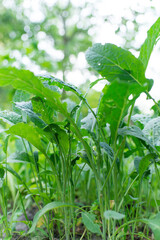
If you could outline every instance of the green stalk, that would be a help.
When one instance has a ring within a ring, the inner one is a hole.
[[[120,145],[116,153],[113,161],[107,176],[105,181],[102,187],[103,190],[105,186],[108,181],[113,169],[116,162],[117,156],[118,158],[119,152],[120,152],[124,142],[124,138]]]

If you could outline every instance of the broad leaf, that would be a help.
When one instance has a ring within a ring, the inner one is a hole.
[[[103,90],[103,95],[100,102],[98,110],[98,119],[101,124],[101,125],[105,126],[106,122],[110,124],[111,133],[114,140],[116,138],[119,125],[123,118],[127,113],[129,106],[133,103],[135,99],[129,100],[128,99],[131,93],[130,90],[130,85],[126,83],[117,81],[113,81],[110,85],[106,85]]]
[[[53,109],[54,109],[62,114],[66,117],[67,117],[70,123],[72,123],[73,130],[82,143],[86,151],[89,158],[91,157],[89,145],[86,142],[82,137],[82,135],[69,113],[67,112],[66,103],[61,103],[60,98],[62,97],[61,96],[58,92],[50,90],[50,89],[44,86],[38,77],[34,76],[35,75],[31,72],[27,70],[19,70],[15,68],[6,68],[4,69],[0,69],[0,86],[4,86],[11,85],[15,88],[26,91],[48,101]]]
[[[160,117],[156,117],[158,118],[150,119],[152,120],[148,121],[143,130],[143,132],[148,138],[154,146],[160,146]]]
[[[40,128],[39,130],[38,128],[28,125],[30,124],[21,123],[19,123],[15,125],[9,128],[10,129],[6,131],[6,133],[11,134],[13,134],[21,137],[27,140],[28,141],[34,146],[38,149],[43,153],[45,154],[45,150],[41,142]]]
[[[139,122],[144,125],[151,120],[151,117],[148,115],[140,114],[136,114],[132,116],[131,119],[133,122]]]
[[[141,47],[140,52],[139,58],[143,64],[144,65],[144,69],[146,70],[150,57],[151,54],[153,50],[154,46],[157,42],[157,39],[160,35],[160,16],[157,20],[152,26],[147,33],[147,38]]]
[[[104,212],[104,217],[109,220],[109,219],[113,219],[118,220],[122,219],[126,216],[125,215],[112,210],[108,210]]]
[[[37,77],[35,77],[33,73],[27,70],[19,70],[15,68],[10,67],[5,69],[0,69],[0,86],[5,86],[12,85],[14,88],[30,92],[31,93],[39,96],[43,96],[42,91],[43,93],[43,85]]]
[[[156,151],[155,147],[154,147],[150,141],[144,134],[141,129],[136,126],[131,126],[133,127],[124,127],[118,130],[118,134],[124,136],[132,136],[137,138],[146,142],[147,144],[148,145]]]
[[[86,54],[86,58],[89,64],[99,73],[109,81],[111,82],[118,79],[121,81],[131,83],[135,82],[139,85],[141,86],[145,86],[149,84],[149,80],[145,78],[145,73],[143,65],[140,60],[139,60],[133,55],[128,51],[109,43],[104,45],[97,43],[87,50]]]
[[[82,215],[82,221],[83,223],[90,232],[94,233],[101,234],[100,226],[98,224],[94,223],[96,215],[95,217],[95,215],[91,213],[83,212]]]
[[[22,122],[22,116],[14,112],[8,111],[0,111],[0,120],[1,118],[4,122],[8,122],[7,123],[12,125],[17,123]]]
[[[152,153],[147,154],[146,156],[142,157],[136,157],[134,160],[134,164],[136,169],[139,174],[140,178],[141,180],[141,178],[146,170],[147,170],[150,164],[152,159],[156,157],[156,154]]]
[[[53,91],[45,87],[42,83],[39,78],[34,75],[33,73],[28,70],[17,70],[19,69],[9,67],[9,68],[0,69],[0,86],[6,86],[11,85],[15,88],[21,90],[26,91],[39,97],[48,99],[51,103],[53,108],[57,110],[62,112],[62,114],[65,114],[66,109],[65,108],[61,103],[60,100],[61,95],[57,92],[53,92]]]
[[[31,99],[32,105],[33,107],[33,111],[38,114],[41,119],[48,124],[52,123],[53,121],[53,116],[54,110],[50,103],[44,99],[43,99],[39,97],[35,97]]]
[[[62,128],[56,124],[51,124],[47,126],[44,130],[44,131],[47,135],[45,136],[49,136],[48,137],[51,142],[55,141],[60,147],[64,154],[66,155],[68,154],[69,146],[69,141],[67,133]]]
[[[115,141],[117,136],[117,132],[119,125],[123,118],[127,113],[129,106],[134,103],[139,94],[147,89],[150,89],[151,81],[145,78],[145,73],[143,65],[140,60],[133,56],[130,52],[123,49],[112,44],[107,44],[103,45],[99,44],[94,44],[86,53],[86,58],[89,64],[99,73],[110,82],[109,87],[107,84],[103,90],[103,94],[99,104],[98,115],[99,120],[104,127],[106,123],[110,123],[111,131],[113,141]],[[129,97],[132,93],[133,99],[129,102]]]
[[[155,154],[149,154],[145,156],[144,156],[141,160],[139,164],[139,171],[140,179],[144,173],[148,168],[152,159],[155,157]]]
[[[93,114],[94,113],[89,112],[88,115],[81,120],[82,125],[81,128],[91,131],[93,131],[94,124],[95,122],[95,118]]]
[[[149,226],[152,230],[154,235],[154,239],[157,240],[159,240],[160,238],[160,213],[159,213],[152,219],[143,219],[144,222],[149,225]]]
[[[46,125],[46,123],[41,119],[39,117],[33,110],[32,104],[30,100],[29,102],[15,102],[15,107],[16,107],[28,115],[30,119],[34,124],[40,128],[44,128]]]

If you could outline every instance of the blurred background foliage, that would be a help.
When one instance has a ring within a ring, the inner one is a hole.
[[[137,22],[137,17],[144,15],[144,10],[128,9],[130,12],[130,17],[126,16],[121,16],[121,21],[116,20],[116,16],[111,15],[99,15],[97,4],[97,1],[78,1],[64,0],[62,1],[58,0],[54,1],[45,0],[41,1],[21,0],[0,0],[0,59],[1,67],[12,66],[29,69],[37,74],[46,73],[46,72],[60,78],[61,80],[71,82],[76,85],[80,85],[81,90],[85,92],[88,87],[91,80],[94,79],[89,72],[85,60],[84,53],[87,49],[96,39],[101,23],[113,26],[115,32],[123,41],[120,45],[125,48],[137,51],[139,47],[135,38],[144,22]],[[10,98],[9,92],[11,95],[15,92],[10,89],[0,89],[1,103],[0,109],[5,108]],[[95,88],[88,96],[90,102],[93,107],[96,106],[95,97],[101,95]],[[145,13],[150,10],[154,14],[155,9],[152,4],[148,7],[145,7]]]

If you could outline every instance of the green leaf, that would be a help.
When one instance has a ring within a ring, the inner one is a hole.
[[[58,86],[60,88],[65,90],[66,91],[71,91],[77,95],[79,97],[83,99],[83,95],[79,89],[73,85],[60,80],[61,79],[54,78],[56,77],[48,76],[42,75],[44,76],[39,76],[44,80],[48,80],[48,84],[52,86],[52,85],[54,86]]]
[[[45,154],[45,150],[43,146],[42,147],[41,138],[40,129],[39,129],[36,127],[31,126],[28,124],[23,123],[19,123],[15,125],[9,128],[10,129],[6,131],[6,133],[11,134],[13,134],[21,137],[27,140],[28,141],[34,146],[38,149],[43,153]]]
[[[140,114],[136,114],[132,116],[131,119],[133,122],[139,122],[144,125],[151,120],[151,117],[148,115]]]
[[[100,122],[104,127],[106,123],[109,123],[111,128],[111,133],[113,141],[115,141],[117,136],[117,131],[121,121],[123,120],[123,118],[127,113],[129,106],[134,103],[139,94],[149,88],[151,84],[150,80],[145,78],[145,73],[143,65],[140,60],[139,60],[128,51],[116,46],[112,44],[107,44],[103,45],[99,44],[94,44],[86,53],[86,58],[89,64],[99,73],[111,83],[104,88],[102,98],[101,98],[98,110],[98,118]],[[129,101],[129,97],[132,93],[133,99]]]
[[[28,153],[24,152],[17,152],[12,154],[7,158],[7,162],[8,162],[12,163],[10,162],[17,163],[22,163],[26,162],[27,163],[31,163],[31,157]]]
[[[1,118],[4,122],[8,122],[7,123],[12,125],[17,123],[22,122],[22,116],[14,112],[8,111],[4,110],[6,111],[0,111],[0,120]]]
[[[118,134],[124,136],[132,136],[144,141],[152,148],[156,151],[155,147],[154,147],[150,141],[144,134],[142,130],[136,126],[131,126],[133,127],[124,127],[118,130]]]
[[[91,131],[92,131],[92,129],[94,125],[95,121],[95,117],[94,117],[93,113],[89,112],[88,115],[81,120],[82,125],[81,128]]]
[[[53,123],[54,119],[53,121],[53,116],[54,110],[50,103],[44,99],[43,99],[39,97],[35,97],[31,99],[32,104],[33,108],[33,111],[38,114],[41,119],[48,124]]]
[[[109,43],[104,45],[97,43],[87,50],[86,54],[86,58],[89,64],[99,73],[109,81],[111,82],[115,80],[119,80],[124,82],[131,83],[135,82],[139,84],[138,85],[142,86],[146,86],[150,83],[149,82],[145,77],[145,73],[143,65],[141,61],[139,60],[133,55],[128,51]]]
[[[90,89],[93,87],[99,82],[103,80],[107,80],[103,78],[99,79],[98,79],[90,83]]]
[[[28,234],[32,233],[35,229],[39,219],[47,212],[49,211],[57,208],[70,207],[78,208],[79,207],[70,204],[66,204],[61,202],[52,202],[50,203],[45,206],[35,214],[32,224],[32,226],[28,232]]]
[[[139,59],[139,61],[140,59],[144,66],[145,71],[146,70],[150,57],[151,54],[153,50],[154,46],[157,42],[157,39],[160,35],[160,16],[157,20],[151,27],[148,31],[147,33],[147,37],[145,41],[141,47],[140,52]]]
[[[49,86],[57,86],[62,89],[62,88],[66,91],[71,91],[75,94],[82,100],[84,101],[84,102],[88,107],[91,111],[92,113],[92,110],[90,106],[87,101],[87,100],[83,95],[81,91],[76,87],[75,86],[60,80],[54,77],[50,76],[42,76],[40,77],[44,80],[48,80],[48,81]]]
[[[160,238],[160,213],[159,213],[152,219],[143,219],[144,222],[149,225],[149,226],[152,230],[154,235],[154,239],[157,240],[159,240]]]
[[[143,130],[143,132],[148,138],[154,146],[160,146],[160,117],[155,117],[157,118],[152,119],[149,121],[148,121]]]
[[[29,102],[15,102],[15,107],[16,107],[28,115],[30,119],[36,126],[40,128],[44,128],[46,125],[46,123],[41,119],[39,117],[33,110],[32,104],[30,100]]]
[[[91,213],[83,212],[82,215],[82,221],[83,223],[90,232],[94,233],[101,234],[100,226],[99,225],[94,223],[96,215]]]
[[[67,156],[69,148],[69,141],[68,136],[65,130],[64,131],[61,127],[56,124],[53,124],[53,123],[49,125],[44,129],[44,132],[48,133],[47,134],[48,137],[49,135],[49,139],[51,142],[55,141],[59,146],[60,144],[61,149],[66,156]]]
[[[104,212],[104,217],[109,220],[110,219],[120,220],[124,218],[125,216],[125,215],[112,210],[108,210]]]
[[[100,142],[101,149],[102,148],[103,148],[110,158],[113,159],[114,157],[114,153],[112,148],[105,142]]]
[[[91,157],[89,145],[86,142],[82,137],[82,135],[76,124],[68,112],[67,113],[66,103],[61,103],[60,98],[62,97],[61,96],[58,92],[54,91],[51,90],[43,85],[39,78],[35,76],[34,75],[33,73],[27,70],[19,70],[15,68],[6,68],[4,69],[0,69],[0,86],[6,86],[10,84],[11,85],[15,88],[26,91],[48,101],[50,103],[51,107],[57,111],[58,111],[67,118],[70,123],[72,123],[73,130],[82,143],[86,151],[89,158]]]
[[[106,85],[103,90],[103,94],[101,98],[98,110],[98,119],[101,124],[101,125],[105,126],[105,124],[109,122],[112,136],[113,140],[114,139],[116,138],[119,125],[123,118],[127,113],[127,111],[129,107],[133,102],[134,104],[135,99],[129,100],[128,99],[131,93],[130,90],[130,86],[123,82],[115,81],[110,84],[111,85]]]
[[[4,164],[3,163],[3,168],[7,170],[8,171],[19,180],[22,182],[23,182],[22,178],[20,176],[11,166]]]
[[[139,174],[140,178],[141,180],[141,178],[146,170],[147,170],[151,162],[151,160],[155,158],[156,156],[156,154],[152,153],[147,154],[146,156],[142,157],[136,157],[134,160],[134,164],[136,169]]]
[[[148,168],[150,164],[152,158],[153,159],[155,156],[155,154],[149,154],[145,156],[140,160],[139,167],[139,172],[140,178],[141,178],[143,174]]]
[[[0,168],[0,179],[2,179],[4,177],[5,173],[4,169],[2,168]]]
[[[64,114],[66,109],[65,109],[64,105],[61,104],[60,99],[61,95],[57,92],[53,92],[53,91],[45,87],[42,83],[39,78],[34,75],[33,73],[28,70],[21,70],[11,67],[8,68],[0,69],[0,86],[6,86],[11,85],[15,88],[21,90],[26,91],[39,97],[48,99],[51,103],[53,108],[57,110],[62,112],[62,114]]]
[[[28,70],[19,70],[15,68],[11,67],[8,68],[0,69],[0,86],[5,86],[12,85],[14,88],[30,92],[31,93],[39,96],[43,96],[42,91],[43,93],[43,85],[37,77],[35,77],[33,73]]]

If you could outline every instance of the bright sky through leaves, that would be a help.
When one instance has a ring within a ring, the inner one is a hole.
[[[89,30],[88,34],[93,36],[93,43],[99,42],[103,44],[106,43],[111,43],[124,47],[125,41],[124,37],[126,33],[126,29],[124,25],[120,26],[120,30],[121,34],[116,34],[115,32],[117,29],[122,18],[124,17],[129,20],[127,23],[127,27],[128,31],[133,31],[134,26],[133,23],[133,17],[132,10],[142,13],[137,15],[136,20],[140,27],[138,32],[136,34],[135,40],[132,46],[134,48],[129,50],[138,58],[138,52],[133,49],[135,48],[139,48],[144,41],[147,35],[147,31],[160,15],[160,2],[156,0],[129,0],[120,0],[122,1],[114,0],[111,1],[107,0],[70,0],[75,7],[79,6],[83,6],[84,3],[90,3],[94,4],[97,13],[96,17],[90,20],[95,27]],[[76,59],[72,55],[70,61],[75,64],[73,71],[67,73],[67,77],[68,81],[77,85],[84,83],[88,79],[92,81],[96,80],[96,76],[92,75],[86,71],[85,75],[84,73],[87,66],[85,58],[84,53],[80,52]],[[160,59],[159,48],[160,44],[158,43],[151,57],[146,73],[146,77],[150,78],[150,77],[154,78],[155,83],[153,88],[150,94],[157,100],[159,100],[160,83],[159,78],[160,74],[159,65]],[[31,21],[35,22],[39,22],[43,21],[45,17],[41,10],[41,4],[45,2],[51,7],[58,1],[56,0],[23,0],[23,6],[25,10],[25,14],[29,17]],[[41,41],[38,48],[47,52],[54,56],[59,60],[63,57],[61,51],[56,50],[49,46],[47,42],[45,36],[40,35]],[[146,98],[144,94],[142,94],[137,103],[140,108],[145,111],[151,107],[153,101],[148,101],[144,104]],[[25,56],[22,60],[26,67],[33,70],[33,63]],[[6,0],[2,3],[7,7],[16,8],[14,0]],[[82,9],[82,17],[90,14],[92,9],[86,8]],[[63,8],[68,2],[68,0],[59,1]],[[102,89],[102,85],[100,84],[95,88],[100,90]],[[35,67],[34,71],[39,73],[39,68]],[[62,78],[59,72],[56,77]],[[15,54],[18,56],[19,52],[15,50]],[[105,17],[110,21],[104,21]],[[29,9],[32,8],[32,11]],[[73,24],[74,22],[72,18]],[[144,106],[146,103],[146,107]]]

